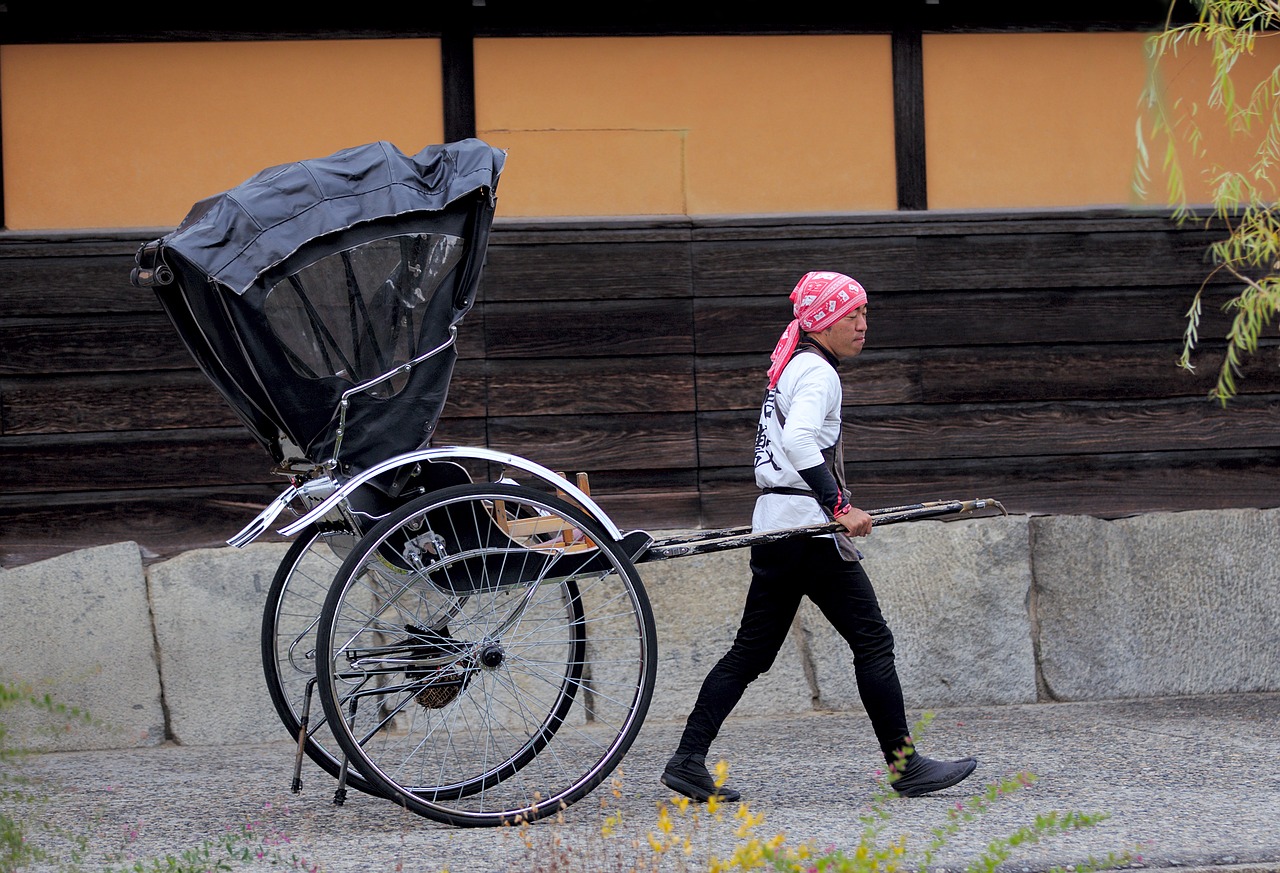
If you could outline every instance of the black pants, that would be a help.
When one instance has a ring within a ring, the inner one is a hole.
[[[892,761],[908,735],[902,692],[895,665],[892,635],[883,617],[873,587],[860,563],[842,560],[831,538],[796,538],[751,548],[752,579],[739,629],[731,648],[708,673],[686,725],[676,754],[706,754],[725,720],[753,680],[770,669],[785,639],[804,595],[809,597],[852,649],[857,688],[886,761]]]

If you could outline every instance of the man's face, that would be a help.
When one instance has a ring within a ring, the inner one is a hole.
[[[867,327],[867,306],[864,304],[851,312],[827,329],[812,335],[815,339],[837,358],[841,360],[858,355],[863,349]]]

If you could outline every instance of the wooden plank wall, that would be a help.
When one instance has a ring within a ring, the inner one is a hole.
[[[497,221],[478,303],[460,328],[461,357],[437,441],[511,451],[557,470],[590,472],[593,494],[619,525],[652,530],[747,523],[753,498],[751,451],[768,354],[790,315],[787,293],[806,269],[834,268],[859,277],[871,294],[868,349],[844,370],[848,478],[864,508],[941,497],[996,497],[1015,513],[1119,516],[1153,511],[1280,506],[1280,345],[1270,339],[1245,372],[1241,396],[1226,409],[1206,399],[1222,344],[1209,338],[1196,375],[1176,368],[1185,308],[1207,272],[1202,253],[1210,235],[1149,213],[1063,211],[1046,213],[896,213],[881,216],[577,222]],[[150,560],[225,541],[283,486],[269,462],[193,364],[150,293],[127,284],[134,250],[153,235],[0,236],[0,564],[11,567],[87,545],[136,540]],[[1210,291],[1203,336],[1220,338],[1227,325],[1217,306],[1229,296],[1221,286]]]

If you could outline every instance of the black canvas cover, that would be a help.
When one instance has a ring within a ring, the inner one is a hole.
[[[197,203],[175,231],[140,248],[133,284],[152,288],[201,369],[278,463],[300,454],[315,465],[336,458],[341,471],[355,471],[428,443],[443,407],[457,351],[449,344],[453,330],[474,302],[496,201],[496,187],[506,155],[477,139],[428,147],[409,157],[387,142],[377,142],[261,171],[237,187]]]

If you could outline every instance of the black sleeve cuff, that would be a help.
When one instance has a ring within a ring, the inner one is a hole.
[[[833,514],[835,510],[844,500],[834,476],[825,464],[820,464],[797,472],[814,493],[823,509],[829,514]]]

